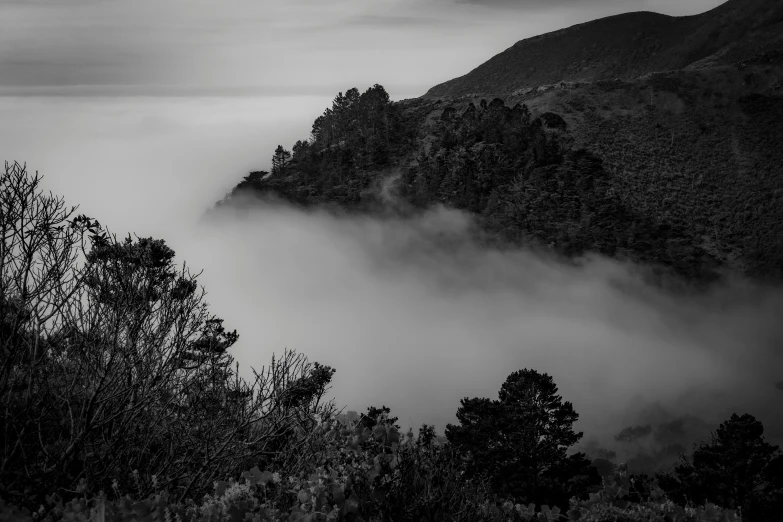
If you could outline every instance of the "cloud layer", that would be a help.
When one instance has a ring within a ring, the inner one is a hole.
[[[652,10],[674,15],[694,14],[718,5],[721,0],[701,0],[685,3],[671,0],[564,0],[549,2],[522,0],[424,0],[331,1],[291,0],[285,2],[235,0],[216,9],[213,1],[201,0],[74,0],[25,2],[2,0],[0,4],[0,87],[22,94],[30,87],[106,86],[109,91],[123,85],[137,93],[158,94],[171,86],[228,93],[239,88],[284,91],[288,89],[328,95],[341,83],[382,84],[394,95],[411,97],[423,94],[429,87],[463,74],[523,38],[608,15],[635,10]]]
[[[783,295],[737,282],[704,294],[672,294],[645,286],[635,267],[594,256],[570,267],[523,250],[504,252],[482,249],[471,238],[471,222],[465,215],[441,208],[415,219],[340,218],[319,212],[306,212],[249,201],[246,213],[219,215],[199,229],[200,242],[188,245],[188,258],[204,263],[206,284],[216,303],[226,303],[226,313],[244,336],[236,357],[244,364],[253,364],[258,354],[289,347],[336,368],[333,393],[339,404],[358,411],[385,403],[405,427],[434,422],[440,433],[454,418],[461,397],[493,397],[509,373],[526,367],[551,374],[564,397],[582,417],[576,427],[600,445],[633,455],[641,442],[656,450],[677,442],[688,449],[697,436],[706,436],[734,412],[754,414],[767,427],[767,435],[783,442],[780,400],[783,394],[773,385],[783,377],[783,327],[775,317],[783,305]],[[652,423],[655,436],[630,445],[612,440],[626,426]]]

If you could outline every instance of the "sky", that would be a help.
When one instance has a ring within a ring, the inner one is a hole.
[[[395,98],[420,96],[430,87],[466,73],[521,39],[612,14],[645,10],[677,16],[697,14],[719,5],[720,0],[457,0],[228,0],[218,3],[213,0],[0,0],[0,92],[117,94],[122,93],[259,93],[267,95],[332,95],[355,86],[362,89],[380,82]]]
[[[633,266],[596,256],[579,267],[563,266],[523,250],[501,253],[480,248],[471,240],[469,216],[440,208],[416,219],[347,218],[249,202],[243,215],[219,214],[204,222],[203,213],[251,170],[267,169],[274,147],[308,137],[312,123],[339,91],[381,83],[395,99],[418,96],[435,84],[465,73],[520,39],[606,15],[643,9],[684,16],[715,7],[716,1],[535,0],[530,2],[427,0],[289,0],[282,2],[227,0],[219,4],[202,0],[0,0],[0,94],[0,155],[44,176],[44,186],[121,236],[131,233],[164,239],[200,276],[211,310],[241,335],[232,351],[246,378],[287,347],[337,370],[328,397],[347,410],[365,411],[368,406],[388,405],[404,428],[430,422],[442,433],[464,397],[495,397],[510,372],[527,367],[549,373],[581,417],[576,426],[590,442],[624,452],[611,437],[625,426],[652,423],[655,433],[646,443],[652,453],[675,441],[689,447],[695,436],[706,436],[733,413],[751,413],[764,423],[767,437],[783,445],[782,393],[773,384],[783,379],[783,325],[776,314],[783,306],[783,293],[735,281],[708,294],[675,297],[644,285]],[[436,238],[453,238],[447,248]]]

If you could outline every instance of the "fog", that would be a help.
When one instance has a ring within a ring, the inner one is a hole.
[[[782,393],[774,384],[783,379],[783,293],[737,280],[703,294],[673,294],[643,284],[637,267],[594,256],[568,266],[525,250],[500,252],[477,246],[469,216],[441,207],[412,219],[337,216],[243,199],[239,211],[223,211],[204,219],[202,213],[251,170],[267,167],[275,146],[307,138],[312,122],[332,100],[321,98],[0,98],[0,150],[4,160],[24,162],[44,176],[44,185],[121,236],[130,232],[164,239],[191,268],[201,271],[211,310],[241,336],[232,351],[245,377],[288,347],[337,370],[328,397],[347,410],[365,411],[368,406],[389,406],[403,428],[430,423],[441,433],[448,422],[455,423],[460,398],[496,396],[507,375],[525,367],[548,373],[581,416],[574,428],[585,433],[581,448],[598,446],[615,450],[624,459],[645,447],[652,453],[677,442],[689,450],[695,439],[705,437],[732,414],[750,413],[764,423],[766,440],[783,445]],[[632,444],[616,443],[612,437],[627,426],[652,424],[653,434]]]

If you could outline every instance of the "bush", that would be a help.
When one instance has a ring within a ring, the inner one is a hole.
[[[0,181],[0,232],[6,240],[0,252],[0,347],[0,478],[0,497],[35,508],[54,492],[67,496],[82,491],[110,490],[115,481],[121,488],[137,487],[139,495],[149,494],[155,481],[178,498],[202,494],[216,478],[238,473],[249,462],[266,456],[283,460],[292,453],[302,456],[316,414],[328,414],[334,405],[319,403],[334,371],[288,351],[249,384],[238,377],[227,352],[239,336],[224,329],[222,320],[209,313],[196,277],[185,266],[175,267],[173,251],[161,240],[142,238],[117,240],[96,221],[66,207],[62,199],[42,193],[39,175],[29,176],[24,165],[7,165]],[[136,470],[136,483],[128,482],[128,469]]]

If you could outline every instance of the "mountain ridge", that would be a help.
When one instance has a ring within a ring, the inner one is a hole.
[[[724,52],[718,63],[725,65],[745,55],[755,55],[773,42],[783,42],[783,5],[770,0],[730,1],[699,15],[676,17],[645,11],[620,14],[591,21],[519,41],[466,74],[435,86],[426,93],[424,97],[462,96],[474,93],[509,95],[517,91],[562,81],[579,82],[618,78],[631,79],[654,72],[681,69]]]

